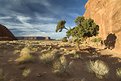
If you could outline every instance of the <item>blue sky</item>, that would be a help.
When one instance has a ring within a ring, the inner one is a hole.
[[[50,36],[52,38],[61,38],[65,36],[65,32],[67,31],[64,31],[60,33],[56,33],[55,31],[56,25],[59,19],[60,20],[66,20],[66,26],[70,26],[73,27],[75,25],[74,20],[77,16],[79,16],[83,15],[85,10],[84,7],[84,6],[87,1],[88,0],[0,0],[0,24],[2,24],[4,25],[13,32],[15,36]]]

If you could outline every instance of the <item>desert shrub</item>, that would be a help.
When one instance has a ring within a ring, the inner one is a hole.
[[[65,48],[60,48],[60,51],[66,52],[68,50]]]
[[[29,49],[26,47],[22,49],[20,53],[20,57],[15,60],[15,61],[19,63],[32,62],[34,59],[32,55],[30,53],[30,49]]]
[[[13,54],[17,54],[21,52],[21,50],[14,50]]]
[[[109,73],[109,69],[106,63],[100,60],[95,60],[97,61],[89,61],[87,64],[87,65],[89,72],[94,73],[95,74],[97,78],[102,79]]]
[[[22,73],[23,76],[26,77],[31,73],[31,70],[29,69],[24,69]]]
[[[57,74],[61,74],[67,72],[68,67],[68,63],[65,57],[66,56],[61,56],[60,58],[56,60],[53,64],[53,73]]]
[[[121,68],[117,68],[119,69],[116,69],[116,74],[120,79],[121,77]]]
[[[34,53],[38,51],[38,48],[31,48],[31,53]]]
[[[74,54],[73,58],[76,59],[80,59],[81,57],[81,55],[77,53],[75,54]]]
[[[52,50],[53,49],[52,46],[49,46],[47,50]]]
[[[40,55],[40,59],[43,63],[48,64],[52,63],[55,59],[59,56],[58,51],[59,50],[55,49],[51,51],[49,51],[46,53],[44,53]]]
[[[3,69],[0,69],[0,81],[4,81],[4,76],[5,78],[3,71]]]
[[[44,48],[41,48],[43,49],[39,52],[43,53],[48,52],[48,49]]]
[[[38,51],[38,48],[32,45],[29,45],[28,48],[29,48],[31,53],[34,53]]]
[[[73,59],[77,59],[81,57],[80,56],[77,52],[76,50],[72,50],[72,51],[67,52],[67,54],[73,55]]]
[[[64,37],[62,40],[62,42],[68,42],[67,37]]]
[[[73,50],[68,53],[70,54],[76,54],[78,52],[75,50]]]

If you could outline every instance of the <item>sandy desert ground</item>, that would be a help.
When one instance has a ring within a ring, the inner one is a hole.
[[[120,53],[118,54],[114,52],[111,50],[99,48],[95,48],[87,45],[86,46],[82,45],[80,46],[82,50],[78,51],[75,49],[75,44],[70,43],[66,43],[59,41],[0,41],[0,81],[120,81],[121,75],[121,58]]]

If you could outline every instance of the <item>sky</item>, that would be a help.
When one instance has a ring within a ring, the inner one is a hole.
[[[60,20],[66,20],[67,23],[66,24],[67,27],[73,27],[75,25],[74,20],[77,16],[80,16],[84,14],[85,10],[84,5],[86,4],[87,0],[0,0],[0,24],[2,24],[6,26],[15,36],[48,36],[54,39],[56,39],[64,37],[66,34],[66,30],[62,31],[64,32],[56,33],[55,31],[57,23]]]

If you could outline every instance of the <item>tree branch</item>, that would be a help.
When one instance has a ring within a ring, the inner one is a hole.
[[[69,30],[68,28],[64,27],[64,29]]]

